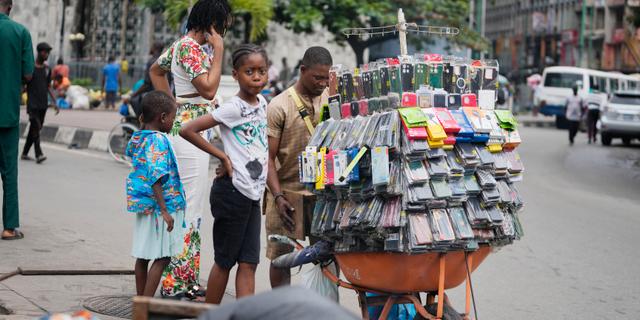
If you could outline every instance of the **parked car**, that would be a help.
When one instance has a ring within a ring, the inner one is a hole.
[[[636,91],[619,91],[614,93],[609,101],[602,110],[601,119],[601,140],[603,145],[610,145],[613,138],[622,138],[624,145],[629,145],[633,139],[640,139],[640,92]]]

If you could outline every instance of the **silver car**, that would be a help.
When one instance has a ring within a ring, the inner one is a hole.
[[[632,139],[640,139],[640,92],[621,91],[613,94],[607,105],[603,108],[601,118],[601,128],[600,128],[602,144],[607,146],[611,144],[613,138],[622,138],[624,145],[629,145]]]

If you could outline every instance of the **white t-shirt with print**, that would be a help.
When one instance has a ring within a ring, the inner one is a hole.
[[[210,113],[216,121],[222,124],[220,128],[221,138],[224,145],[225,152],[231,160],[233,169],[232,180],[234,187],[251,200],[258,201],[262,198],[266,184],[268,165],[268,147],[266,110],[267,102],[263,96],[258,95],[259,104],[253,106],[236,95]]]

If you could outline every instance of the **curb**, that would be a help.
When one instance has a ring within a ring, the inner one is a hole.
[[[70,148],[79,149],[88,149],[106,152],[107,150],[107,143],[109,132],[105,131],[54,125],[44,125],[41,131],[40,136],[42,142],[54,143],[64,145]],[[26,138],[28,133],[28,122],[20,122],[20,138]]]
[[[517,119],[519,124],[524,126],[527,127],[548,128],[555,128],[555,120],[551,119],[552,120],[548,120],[546,119],[543,118],[539,119]]]

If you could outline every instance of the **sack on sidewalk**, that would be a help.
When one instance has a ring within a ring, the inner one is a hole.
[[[311,269],[307,271],[302,274],[302,286],[306,288],[310,289],[327,298],[335,302],[339,302],[339,297],[338,286],[322,274],[322,270],[319,264],[315,264]],[[336,266],[335,263],[331,263],[328,267],[332,273],[337,274]]]

